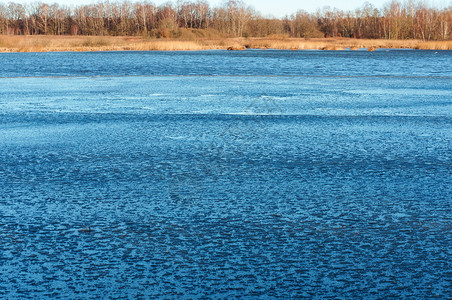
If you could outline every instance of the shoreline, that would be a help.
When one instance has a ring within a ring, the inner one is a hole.
[[[371,39],[333,38],[315,38],[311,39],[297,38],[235,38],[213,39],[184,40],[180,39],[152,39],[147,37],[133,36],[50,36],[46,35],[26,36],[0,36],[0,53],[25,52],[87,52],[110,51],[178,51],[223,50],[265,49],[286,50],[312,50],[353,51],[365,49],[371,51],[381,48],[390,49],[448,50],[452,50],[452,41],[431,41],[427,42],[420,40],[393,40]]]

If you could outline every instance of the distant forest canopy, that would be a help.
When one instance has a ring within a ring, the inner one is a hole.
[[[325,7],[312,14],[302,10],[281,19],[264,17],[240,0],[230,0],[218,7],[212,7],[204,0],[169,2],[159,6],[147,1],[133,2],[125,1],[121,2],[111,2],[107,1],[73,7],[56,4],[37,3],[24,5],[11,2],[6,4],[0,2],[0,34],[7,35],[95,35],[128,36],[141,35],[162,38],[184,38],[189,31],[191,38],[210,37],[298,37],[305,38],[328,37],[344,37],[380,39],[452,40],[452,6],[440,9],[428,6],[422,1],[409,0],[402,3],[394,0],[381,9],[376,8],[367,2],[353,11],[344,11]]]

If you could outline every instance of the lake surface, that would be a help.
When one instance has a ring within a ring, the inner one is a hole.
[[[0,298],[133,298],[329,298],[447,298],[452,294],[452,51],[379,50],[374,52],[358,51],[244,51],[51,53],[0,53]]]

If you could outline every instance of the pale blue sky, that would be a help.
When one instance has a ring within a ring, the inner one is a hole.
[[[342,10],[353,10],[362,6],[367,1],[365,0],[342,0],[338,1],[330,0],[244,0],[244,2],[258,11],[264,16],[268,16],[272,15],[276,17],[282,17],[294,13],[298,10],[302,9],[310,12],[314,12],[318,9],[326,6],[335,7]],[[71,5],[97,3],[97,0],[0,0],[0,2],[6,3],[8,2],[23,3],[23,4],[32,2],[57,3]],[[436,7],[444,7],[452,5],[452,0],[424,0],[428,5]],[[377,8],[381,8],[391,0],[366,0],[370,3]],[[149,1],[158,5],[168,2],[176,3],[178,0],[153,0]],[[207,0],[213,7],[218,6],[225,2],[223,0]],[[109,0],[113,2],[117,0]],[[399,0],[403,2],[407,0]],[[129,1],[134,2],[134,0],[130,0]]]

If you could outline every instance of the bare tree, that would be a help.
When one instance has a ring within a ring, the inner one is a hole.
[[[137,35],[141,34],[161,37],[178,36],[179,28],[196,29],[216,29],[220,34],[233,37],[252,36],[285,35],[304,38],[324,36],[337,37],[402,39],[445,40],[451,39],[452,25],[452,7],[439,10],[428,6],[421,0],[407,0],[403,3],[398,0],[392,0],[380,11],[367,2],[354,11],[342,11],[334,8],[326,7],[314,14],[299,11],[290,17],[279,19],[265,18],[251,9],[241,0],[226,0],[221,6],[211,8],[206,0],[179,0],[175,6],[171,1],[158,7],[147,0],[138,0],[139,2],[101,0],[95,4],[75,6],[72,10],[66,6],[37,2],[25,5],[11,2],[6,5],[0,3],[0,34],[47,34],[62,35],[67,34],[78,35]]]

